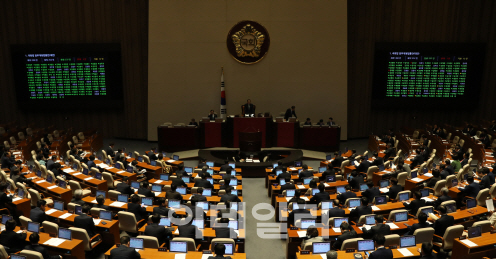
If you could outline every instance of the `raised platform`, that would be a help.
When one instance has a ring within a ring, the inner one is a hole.
[[[251,162],[236,162],[236,168],[241,168],[242,172],[242,177],[265,177],[266,175],[265,169],[272,166],[274,162],[280,161],[287,166],[292,166],[296,160],[303,160],[303,154],[302,150],[296,149],[271,149],[269,150],[263,150],[257,153],[253,153],[253,159],[258,159],[262,162],[257,163]],[[226,159],[230,161],[234,161],[232,158],[236,156],[238,149],[229,148],[225,149],[215,148],[217,149],[202,149],[198,151],[198,156],[204,158],[208,161],[213,161],[217,167],[224,164]],[[266,156],[267,159],[264,163],[263,161]],[[248,156],[251,154],[245,154]]]

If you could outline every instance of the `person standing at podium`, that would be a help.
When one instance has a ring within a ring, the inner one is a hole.
[[[255,106],[251,103],[251,99],[247,99],[247,103],[243,105],[244,109],[244,114],[242,115],[248,115],[250,116],[255,113]]]
[[[210,112],[208,116],[209,120],[214,120],[218,117],[217,116],[214,111],[215,110],[210,110]]]
[[[295,106],[290,106],[292,107],[287,109],[285,114],[284,119],[284,120],[288,121],[287,120],[292,117],[297,118],[296,114],[295,113]]]

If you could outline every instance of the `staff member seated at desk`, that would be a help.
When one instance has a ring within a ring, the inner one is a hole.
[[[376,249],[376,250],[372,252],[368,258],[369,259],[393,259],[393,253],[391,249],[387,249],[384,247],[385,241],[385,236],[383,235],[378,235],[374,238]]]
[[[332,165],[332,167],[336,167],[340,168],[342,163],[344,160],[344,158],[338,154],[340,153],[336,151],[334,153],[334,158],[332,162],[331,161],[331,166],[328,168],[330,169]]]
[[[16,226],[16,221],[13,219],[11,219],[6,222],[5,226],[5,230],[1,232],[0,237],[0,244],[3,245],[6,250],[7,253],[9,254],[18,252],[22,250],[24,246],[26,237],[26,230],[22,230],[22,233],[17,233],[14,231]]]
[[[426,206],[426,202],[420,198],[423,196],[421,195],[420,191],[415,191],[414,194],[414,198],[416,199],[410,202],[408,201],[403,203],[403,204],[405,207],[405,209],[409,211],[411,215],[416,215],[417,212],[419,208]]]
[[[104,204],[105,200],[104,196],[100,194],[100,195],[97,196],[96,199],[97,204],[96,204],[92,207],[97,208],[98,208],[106,210],[110,210],[110,207],[105,205]]]
[[[145,181],[141,183],[141,187],[138,190],[138,194],[141,194],[146,196],[147,197],[155,198],[155,193],[150,190],[150,186],[148,182],[149,181]]]
[[[296,189],[296,187],[291,181],[291,177],[289,176],[287,176],[284,178],[286,183],[283,185],[282,185],[280,189],[281,193],[285,190],[292,189]]]
[[[445,256],[444,252],[441,251],[436,254],[437,253],[433,253],[433,245],[429,242],[424,242],[418,250],[418,251],[421,255],[420,259],[444,259],[445,257]]]
[[[130,195],[134,194],[134,192],[131,188],[129,184],[129,177],[125,176],[124,178],[123,176],[122,182],[118,184],[115,186],[115,190],[121,193],[122,194],[126,194]]]
[[[194,187],[198,187],[214,189],[214,188],[213,184],[208,181],[207,178],[209,175],[206,171],[206,169],[204,173],[202,168],[202,172],[201,179],[196,180]]]
[[[298,188],[297,190],[296,188],[294,196],[288,201],[288,208],[291,203],[296,203],[301,200],[302,201],[304,201],[304,199],[300,198],[301,194],[301,192]]]
[[[337,198],[338,199],[340,204],[343,205],[345,204],[346,200],[352,198],[356,198],[357,196],[358,195],[350,190],[352,189],[351,185],[346,185],[345,188],[346,192],[338,195]]]
[[[424,228],[431,227],[431,224],[427,223],[428,215],[423,212],[420,212],[418,216],[418,219],[419,223],[416,223],[411,226],[407,226],[408,232],[404,235],[413,235],[414,232],[418,229]]]
[[[78,228],[81,228],[86,230],[89,237],[91,238],[95,236],[96,234],[96,229],[95,224],[92,217],[88,215],[90,212],[90,206],[85,204],[82,208],[82,214],[79,215],[74,218],[74,226]]]
[[[133,248],[129,247],[130,240],[130,236],[121,236],[120,241],[121,245],[118,247],[111,250],[110,253],[109,259],[117,259],[121,258],[130,259],[141,259],[141,255]]]
[[[453,199],[448,195],[449,193],[449,189],[445,187],[444,186],[441,190],[441,196],[433,202],[428,202],[427,205],[431,205],[436,209],[442,204],[440,203],[451,200]]]
[[[194,126],[198,127],[198,123],[196,122],[194,118],[193,117],[188,125],[190,126]]]
[[[319,193],[316,193],[310,200],[310,202],[314,204],[318,204],[323,201],[327,201],[330,200],[330,196],[328,192],[325,192],[325,185],[322,183],[320,183],[318,187],[319,191]]]
[[[311,127],[312,123],[310,117],[309,119],[308,117],[303,125],[310,125]]]
[[[153,214],[158,214],[169,218],[176,217],[176,213],[172,210],[168,208],[166,203],[167,203],[165,198],[159,198],[158,202],[159,204],[159,206],[153,208]],[[169,213],[172,212],[172,214]]]
[[[231,257],[229,256],[224,256],[226,247],[225,246],[224,244],[220,243],[219,243],[215,245],[214,250],[214,254],[213,256],[209,256],[207,259],[231,259]]]
[[[161,218],[159,214],[154,214],[151,218],[152,223],[147,225],[144,232],[144,235],[149,236],[156,237],[159,243],[159,245],[161,245],[165,243],[171,238],[172,238],[172,234],[170,230],[169,229],[159,225],[160,219]]]
[[[39,234],[37,233],[31,233],[31,235],[29,237],[30,244],[25,246],[24,250],[29,250],[41,253],[43,257],[43,259],[60,259],[64,258],[60,255],[50,255],[45,247],[41,246],[39,243]]]
[[[477,196],[480,190],[479,184],[478,184],[474,182],[474,178],[472,176],[468,176],[467,179],[468,185],[463,188],[458,188],[463,191],[464,191],[465,195],[467,196],[475,199]]]
[[[432,226],[435,230],[434,234],[440,237],[443,237],[445,232],[447,228],[454,225],[454,217],[446,214],[447,210],[445,206],[442,205],[438,207],[438,211],[441,216],[442,217],[438,218],[432,214],[429,215],[431,220],[435,220],[433,225]],[[435,236],[434,237],[433,241],[437,242],[441,242],[441,239]]]
[[[327,218],[338,217],[345,217],[346,214],[344,210],[340,208],[339,207],[339,202],[336,198],[334,201],[333,199],[333,208],[332,208],[327,211]],[[325,213],[323,213],[322,218],[324,218]]]
[[[363,229],[363,238],[365,239],[369,239],[373,238],[376,242],[377,241],[377,237],[383,236],[391,234],[391,230],[389,225],[383,223],[384,219],[382,215],[375,215],[375,217],[376,225],[372,227],[368,230],[367,229]]]
[[[228,226],[229,222],[229,218],[221,218],[219,222],[223,225],[222,226],[216,227],[214,228],[215,232],[215,237],[218,238],[227,238],[236,239],[237,237],[237,235],[233,228],[229,228]]]
[[[437,182],[441,180],[440,173],[439,169],[435,168],[436,169],[432,169],[432,174],[434,176],[430,179],[428,183],[424,183],[426,186],[430,188],[434,188]]]
[[[361,197],[361,206],[356,207],[355,209],[350,212],[350,217],[355,219],[358,221],[362,215],[372,214],[372,208],[373,207],[369,206],[369,201],[367,197]]]
[[[231,186],[227,186],[226,189],[226,194],[222,195],[220,202],[224,202],[228,201],[235,202],[241,202],[241,201],[237,195],[231,193],[233,189],[233,187]]]
[[[299,201],[298,203],[297,201],[298,207],[298,209],[291,211],[288,216],[287,222],[292,225],[295,226],[295,223],[297,219],[310,218],[312,218],[312,216],[309,210],[305,209],[306,202],[304,201]]]
[[[360,190],[360,184],[364,183],[364,177],[363,175],[358,173],[358,171],[354,170],[351,173],[352,178],[349,182],[350,185],[352,189],[356,190]]]
[[[349,239],[356,238],[357,236],[357,234],[347,222],[346,221],[342,223],[341,223],[340,227],[342,235],[341,233],[341,235],[337,237],[336,242],[332,245],[333,249],[338,250],[340,250],[342,245],[344,241]]]
[[[392,186],[388,188],[390,189],[389,190],[388,195],[390,199],[396,199],[398,193],[404,190],[403,186],[399,185],[398,184],[398,180],[395,178],[391,178],[390,183],[391,181]]]
[[[302,241],[300,246],[302,250],[304,246],[305,248],[305,244],[309,243],[318,242],[324,242],[323,238],[319,236],[319,234],[318,229],[314,226],[309,226],[307,230],[305,238]]]
[[[74,203],[82,206],[86,204],[82,199],[83,193],[82,189],[78,189],[74,191],[74,197],[71,201],[71,203]]]
[[[16,184],[19,182],[24,184],[27,185],[31,185],[32,183],[32,181],[19,173],[22,171],[22,162],[21,160],[17,160],[15,163],[15,164],[10,170],[10,177],[14,182]]]
[[[373,201],[376,196],[380,196],[382,194],[377,186],[376,188],[371,180],[368,180],[367,183],[368,189],[362,192],[361,195],[368,198],[369,201]]]
[[[326,125],[331,126],[336,126],[338,125],[334,122],[332,117],[329,117],[328,119],[328,123],[327,121]]]
[[[30,210],[30,218],[33,222],[37,222],[41,224],[46,220],[45,207],[47,202],[44,200],[38,200],[37,205],[38,206]]]
[[[127,211],[133,213],[135,216],[137,222],[138,222],[143,219],[146,215],[146,209],[139,204],[140,200],[140,198],[137,194],[133,194],[131,197],[131,201],[132,202],[128,203],[128,207]]]
[[[173,184],[172,182],[170,191],[167,191],[165,197],[168,199],[173,199],[182,201],[183,199],[182,195],[178,192],[176,191],[177,187],[177,186],[174,182]]]
[[[308,166],[305,164],[303,164],[302,167],[303,170],[300,172],[299,177],[300,180],[303,180],[304,178],[313,177],[313,172],[312,172],[308,170]]]

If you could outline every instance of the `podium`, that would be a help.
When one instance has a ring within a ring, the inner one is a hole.
[[[240,151],[243,152],[257,152],[261,151],[262,143],[262,132],[239,132],[239,143]]]

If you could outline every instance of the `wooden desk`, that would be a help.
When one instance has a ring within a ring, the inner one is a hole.
[[[459,238],[455,238],[453,245],[452,255],[451,259],[469,259],[476,258],[478,259],[484,257],[494,258],[496,255],[496,249],[493,248],[496,244],[496,239],[494,234],[487,233],[483,233],[481,237],[474,238],[468,239],[478,245],[474,247],[470,247],[459,240]]]
[[[174,259],[176,254],[180,254],[179,253],[167,252],[160,252],[156,249],[145,248],[144,250],[140,250],[139,253],[140,254],[142,259],[154,259],[158,258],[167,259]],[[191,252],[186,253],[186,259],[201,259],[202,257],[202,252],[193,252],[189,251]],[[246,254],[244,253],[236,253],[233,255],[231,255],[231,258],[236,259],[246,259]],[[105,254],[105,258],[108,258],[110,255],[110,251],[115,248],[117,247],[115,246],[114,246],[108,250]]]
[[[103,170],[112,174],[114,178],[120,179],[127,176],[132,181],[137,181],[137,174],[135,173],[130,173],[125,170],[127,169],[118,169],[113,167],[111,168],[102,168],[98,165],[101,164],[103,164],[103,162],[95,159],[94,162],[100,170]]]
[[[37,178],[32,181],[34,185],[34,188],[38,190],[41,193],[56,200],[63,201],[65,206],[71,201],[73,196],[72,194],[72,190],[70,189],[65,189],[57,186],[58,187],[53,188],[55,185],[45,181],[41,182],[42,180],[41,178]],[[50,189],[49,189],[51,186],[52,188]],[[68,182],[67,185],[69,185]]]
[[[73,170],[70,172],[63,171],[63,173],[71,176],[73,180],[77,181],[84,185],[84,186],[88,186],[97,190],[108,191],[108,185],[106,180],[100,180],[97,179],[92,177],[90,172],[87,173],[90,175],[86,175],[81,172]],[[71,169],[70,167],[63,167],[63,169],[61,170]],[[87,181],[88,178],[92,178],[88,180]],[[83,185],[82,188],[84,188]],[[102,178],[103,179],[103,175]]]
[[[403,254],[396,249],[392,249],[393,254],[393,258],[417,258],[421,255],[418,251],[419,248],[421,248],[421,244],[417,244],[417,246],[415,247],[405,248],[407,249],[414,255],[410,256],[403,256]],[[322,258],[320,255],[316,254],[301,255],[298,251],[298,253],[296,253],[296,258],[299,259],[318,259]],[[339,259],[355,259],[354,254],[356,253],[346,253],[346,251],[337,251]],[[359,253],[365,258],[364,254],[365,253],[361,252]]]
[[[271,191],[271,203],[274,208],[276,205],[276,197],[281,193],[280,188],[281,190],[281,185],[276,186],[270,185]],[[344,186],[348,185],[348,181],[346,180],[340,180],[342,181],[330,182],[325,183],[325,189],[328,190],[333,189],[339,186]],[[309,185],[304,185],[303,184],[304,188],[299,188],[296,184],[296,188],[300,190],[303,194],[309,189]]]
[[[15,207],[15,209],[23,213],[22,214],[22,215],[28,217],[30,216],[31,204],[31,200],[29,199],[20,199],[22,200],[18,200],[12,203]]]
[[[155,178],[159,179],[161,174],[163,173],[163,170],[161,166],[153,166],[144,162],[142,162],[136,161],[138,162],[137,166],[151,172],[154,177]],[[136,159],[129,157],[128,157],[126,161],[130,163]]]

